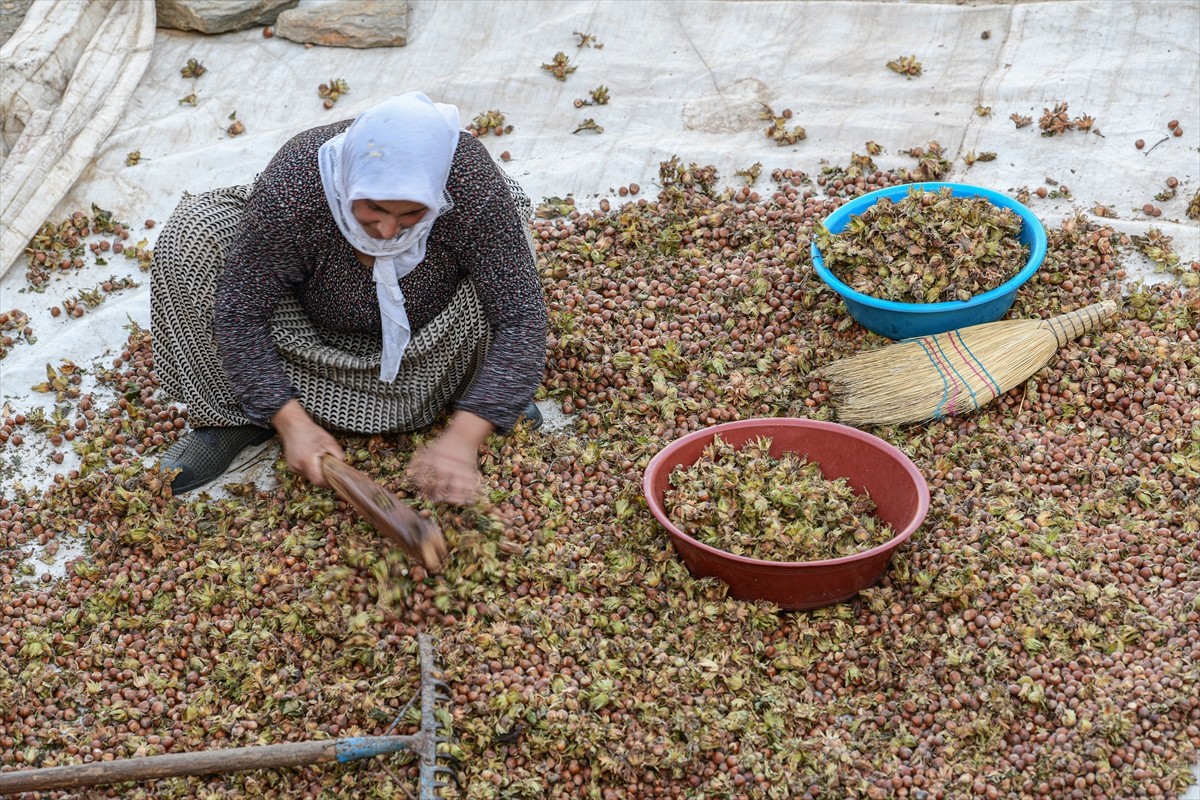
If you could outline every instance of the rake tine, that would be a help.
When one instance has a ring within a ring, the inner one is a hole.
[[[417,800],[416,796],[406,787],[400,778],[390,766],[385,763],[383,765],[385,769],[391,777],[393,781],[393,785],[401,790],[409,800]]]
[[[461,783],[456,771],[441,767],[436,767],[434,771],[435,777],[440,774],[448,775],[457,789],[461,789]],[[435,785],[442,787],[448,786],[450,784],[444,781],[435,780]]]
[[[411,707],[418,696],[414,694],[399,713],[393,720],[391,724],[385,732],[385,735],[389,734],[395,729]]]

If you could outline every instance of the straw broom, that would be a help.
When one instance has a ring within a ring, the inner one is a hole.
[[[1030,319],[992,322],[906,340],[835,362],[820,371],[828,382],[838,420],[850,424],[905,424],[972,412],[1027,379],[1046,364],[1057,349],[1103,322],[1117,312],[1117,303],[1106,301],[1043,320]]]

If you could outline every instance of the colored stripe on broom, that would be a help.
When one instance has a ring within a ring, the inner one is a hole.
[[[957,413],[958,396],[960,387],[966,387],[975,409],[981,407],[981,402],[968,382],[955,366],[954,360],[945,353],[941,340],[936,336],[915,340],[922,348],[942,379],[943,385],[942,397],[935,408],[933,416],[940,417]],[[949,340],[961,362],[966,363],[978,378],[994,387],[992,397],[998,396],[999,388],[995,380],[962,339],[961,331],[949,331]],[[952,374],[955,378],[953,396],[950,396],[947,377]],[[926,340],[936,345],[937,357],[926,344]]]
[[[942,409],[946,406],[949,393],[949,383],[946,377],[946,373],[926,344],[924,339],[914,339],[913,341],[924,351],[927,357],[933,365],[938,375],[942,379],[943,387],[942,396],[935,408],[932,415],[935,418],[940,418],[947,415]],[[937,340],[933,337],[925,337],[933,341]],[[958,388],[955,384],[955,395],[957,395]],[[953,409],[953,401],[951,401],[951,409]]]
[[[958,370],[953,360],[947,356],[943,347],[943,343],[941,339],[935,336],[934,340],[937,344],[939,353],[944,360],[956,379],[955,388],[955,396],[949,408],[949,413],[953,415],[958,413],[957,405],[958,391],[960,387],[965,387],[970,395],[973,404],[973,408],[978,408],[980,404],[973,391],[969,383]],[[950,337],[953,344],[953,330]]]
[[[974,402],[974,396],[969,384],[962,376],[951,359],[947,355],[944,349],[944,343],[940,338],[934,337],[940,357],[946,363],[946,368],[952,373],[954,378],[953,382],[954,390],[949,404],[948,413],[952,415],[959,413],[958,404],[961,398],[961,389],[966,388]]]
[[[968,363],[973,365],[972,368],[977,376],[986,382],[991,384],[993,393],[993,397],[999,396],[1000,392],[1000,388],[998,383],[990,374],[986,368],[982,363],[973,353],[963,339],[960,329],[952,332],[951,340],[957,349],[959,345],[964,349],[969,357]],[[978,401],[975,408],[979,407]],[[974,365],[979,366],[976,370]],[[979,373],[982,369],[982,375]]]

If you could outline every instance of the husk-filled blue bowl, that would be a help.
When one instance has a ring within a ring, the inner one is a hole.
[[[955,197],[983,197],[996,206],[1011,209],[1021,217],[1022,225],[1018,240],[1029,248],[1029,261],[1015,276],[999,286],[968,300],[921,304],[898,302],[876,298],[856,291],[841,281],[827,268],[815,239],[810,248],[815,271],[825,283],[842,297],[851,315],[859,324],[875,333],[897,340],[937,334],[950,330],[998,320],[1012,307],[1019,287],[1032,277],[1044,260],[1047,247],[1047,236],[1041,221],[1024,205],[1010,197],[981,187],[954,183],[926,182],[885,187],[858,197],[842,205],[822,222],[831,233],[841,233],[853,217],[863,214],[882,197],[898,203],[914,190],[936,192],[947,187]]]

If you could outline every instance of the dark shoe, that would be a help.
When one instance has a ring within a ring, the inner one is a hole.
[[[177,494],[188,491],[213,481],[225,472],[239,452],[246,447],[264,442],[274,435],[274,429],[251,425],[230,427],[201,427],[195,429],[171,445],[160,459],[159,466],[162,471],[181,470],[171,482],[172,492]]]
[[[532,400],[526,407],[518,418],[515,424],[528,421],[530,430],[536,430],[542,426],[543,418],[539,408]]]

